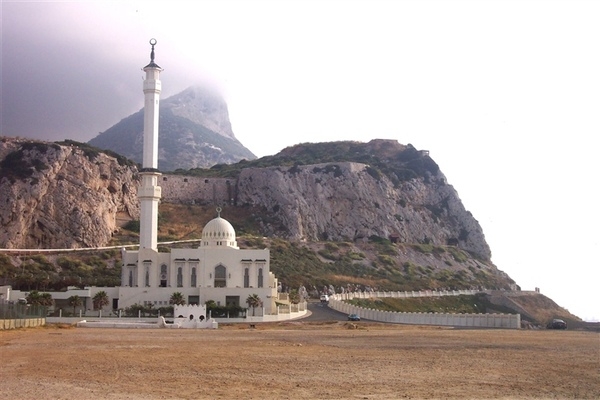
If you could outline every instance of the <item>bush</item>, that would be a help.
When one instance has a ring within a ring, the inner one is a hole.
[[[137,233],[141,232],[140,231],[140,221],[138,220],[130,220],[124,227],[124,229]]]

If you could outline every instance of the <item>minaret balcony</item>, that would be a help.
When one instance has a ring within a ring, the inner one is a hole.
[[[159,80],[144,80],[143,85],[143,89],[144,93],[148,92],[149,91],[153,91],[160,92],[161,90],[161,81]]]
[[[139,187],[138,190],[138,195],[137,193],[138,198],[161,198],[161,187],[159,186],[152,186],[150,187]]]

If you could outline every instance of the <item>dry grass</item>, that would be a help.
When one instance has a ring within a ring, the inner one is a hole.
[[[573,331],[475,330],[337,322],[256,324],[256,329],[249,329],[247,324],[222,325],[219,330],[126,330],[59,327],[0,332],[2,391],[5,398],[26,399],[50,398],[61,399],[101,398],[106,399],[342,399],[453,398],[600,398],[599,333]]]

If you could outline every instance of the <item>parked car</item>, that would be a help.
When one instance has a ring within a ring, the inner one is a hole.
[[[547,326],[548,329],[567,329],[567,324],[564,320],[560,319],[553,319]]]
[[[360,321],[360,316],[356,314],[349,314],[348,316],[348,320],[351,321]]]

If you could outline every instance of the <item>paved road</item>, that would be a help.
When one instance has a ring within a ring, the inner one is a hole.
[[[347,314],[339,312],[328,307],[326,303],[314,302],[308,302],[308,309],[312,314],[308,317],[302,319],[305,321],[347,321]]]

